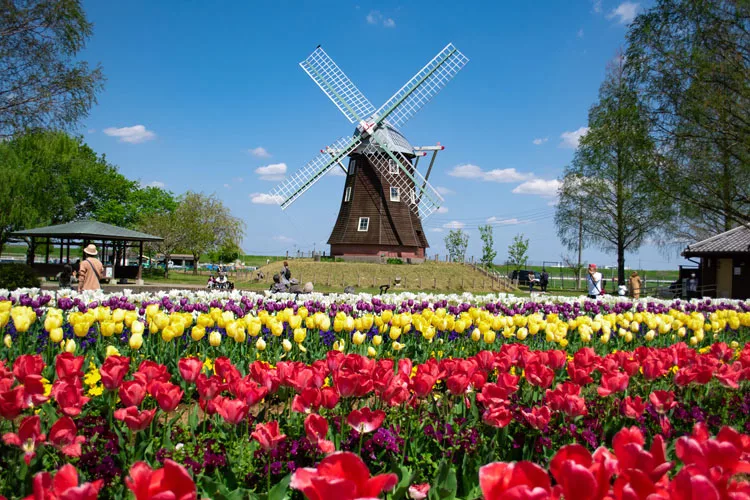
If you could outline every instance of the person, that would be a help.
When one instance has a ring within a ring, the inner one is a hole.
[[[531,294],[534,290],[534,287],[537,283],[537,279],[535,273],[531,270],[528,275],[529,285],[529,291]]]
[[[214,287],[215,280],[213,275],[212,273],[209,277],[207,284],[207,288],[209,289],[213,289]]]
[[[311,282],[307,282],[304,286],[301,293],[305,294],[309,294],[313,292],[314,288],[313,283]]]
[[[599,296],[603,294],[602,281],[602,274],[598,272],[596,264],[589,264],[588,269],[587,281],[588,295],[589,298],[594,299],[598,298]]]
[[[94,244],[90,244],[83,249],[84,259],[80,264],[80,268],[78,272],[78,291],[91,290],[97,290],[101,288],[100,281],[104,274],[104,267],[98,258],[96,258],[98,252]]]
[[[71,282],[73,271],[72,266],[67,262],[63,267],[62,271],[58,275],[59,284],[59,288],[63,289],[67,289],[71,287]]]
[[[262,280],[266,277],[265,276],[262,270],[259,270],[257,273],[257,280]]]
[[[288,262],[284,260],[283,264],[283,268],[282,269],[280,278],[282,283],[287,284],[288,284],[291,279],[291,273]]]
[[[274,293],[278,293],[287,292],[287,285],[281,282],[281,277],[278,273],[273,275],[273,283],[271,286],[270,291]]]
[[[640,299],[641,285],[641,279],[637,272],[638,271],[633,271],[629,279],[629,285],[630,291],[632,298],[636,299]]]
[[[545,293],[547,292],[547,288],[549,281],[549,273],[545,270],[547,269],[543,268],[541,275],[540,283],[541,291]]]
[[[698,287],[698,280],[696,277],[695,273],[691,273],[691,275],[686,284],[687,288],[687,299],[699,298]]]

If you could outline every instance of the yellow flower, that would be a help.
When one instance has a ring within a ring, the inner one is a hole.
[[[213,363],[211,358],[209,357],[207,357],[204,362],[203,366],[206,370],[210,372],[213,371]]]
[[[64,348],[65,352],[71,353],[75,353],[76,349],[76,342],[72,339],[68,339],[65,343]]]
[[[284,351],[286,352],[290,352],[292,350],[292,346],[291,342],[287,339],[284,339],[282,342],[282,346]]]
[[[98,368],[91,362],[89,371],[84,375],[84,381],[85,385],[90,386],[95,385],[102,379]]]
[[[370,357],[376,357],[377,355],[377,351],[372,346],[368,346],[367,352]]]
[[[105,354],[105,358],[109,357],[114,355],[119,356],[120,354],[119,350],[115,347],[110,345],[111,346],[107,346]]]
[[[392,349],[395,351],[399,351],[405,347],[405,345],[398,342],[399,341],[394,341],[392,344]]]
[[[306,333],[307,333],[305,328],[295,328],[294,331],[294,341],[299,344],[301,344],[306,338]]]
[[[129,347],[134,350],[139,350],[143,343],[143,338],[141,334],[132,334],[129,340]]]
[[[471,338],[474,342],[478,342],[479,341],[481,337],[481,333],[479,329],[477,328],[472,329]]]
[[[197,342],[201,340],[205,335],[206,331],[204,327],[199,325],[197,325],[192,327],[191,332],[191,338],[195,341]]]
[[[115,323],[110,321],[107,321],[100,324],[100,331],[103,337],[109,337],[113,335],[115,330]]]
[[[134,334],[143,334],[145,330],[145,326],[143,322],[136,320],[131,325],[131,332]]]
[[[489,330],[487,330],[484,334],[483,336],[484,342],[489,344],[494,342],[496,338],[496,334],[495,331]]]
[[[209,335],[209,344],[213,347],[218,347],[221,343],[221,334],[217,331],[212,331]]]
[[[103,393],[103,386],[101,385],[97,385],[93,387],[91,387],[88,391],[88,395],[93,397],[102,395]]]
[[[358,331],[355,331],[352,336],[352,340],[353,344],[357,345],[361,345],[366,339],[366,335]]]
[[[372,342],[374,346],[380,346],[382,342],[382,336],[380,335],[374,335],[372,339]]]
[[[258,351],[264,351],[266,348],[266,343],[262,337],[260,337],[256,342],[255,346]]]
[[[333,349],[340,352],[344,352],[346,344],[345,340],[341,338],[340,342],[339,340],[334,341],[333,345]]]

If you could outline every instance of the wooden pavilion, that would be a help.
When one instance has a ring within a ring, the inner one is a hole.
[[[98,257],[103,263],[108,278],[119,280],[133,279],[140,280],[143,261],[143,250],[144,242],[162,241],[164,238],[92,220],[83,220],[64,224],[23,230],[12,233],[13,237],[25,239],[29,245],[27,256],[27,264],[32,267],[43,277],[54,277],[60,272],[65,264],[71,264],[71,246],[81,248],[91,243],[96,244],[98,251]],[[46,250],[43,262],[35,262],[36,247],[44,245]],[[135,265],[130,263],[127,256],[129,249],[137,249],[138,258]],[[49,261],[54,245],[59,245],[59,259],[53,255],[54,262]],[[81,255],[75,254],[74,261]]]

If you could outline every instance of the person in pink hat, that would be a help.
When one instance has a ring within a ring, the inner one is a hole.
[[[598,273],[596,264],[589,264],[588,269],[587,281],[588,295],[589,298],[594,299],[598,298],[599,296],[603,294],[602,279],[602,275],[599,271]]]
[[[104,274],[104,269],[102,263],[96,257],[98,252],[94,244],[90,244],[83,249],[84,259],[80,264],[78,275],[78,291],[91,290],[97,290],[101,288],[100,281]]]

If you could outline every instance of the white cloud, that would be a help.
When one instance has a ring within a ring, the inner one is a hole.
[[[440,214],[444,214],[449,212],[448,208],[444,206],[440,206],[436,211],[436,213]]]
[[[286,174],[287,170],[287,165],[284,163],[280,163],[276,164],[270,164],[266,166],[259,167],[255,169],[255,173],[259,175],[261,180],[275,181],[282,180]]]
[[[287,243],[295,243],[293,242],[297,241],[290,237],[282,235],[276,235],[278,236],[273,236],[272,239],[280,242]]]
[[[518,225],[524,222],[516,218],[502,219],[495,216],[487,218],[486,223],[494,225]]]
[[[567,131],[562,133],[561,136],[562,142],[560,143],[560,147],[563,147],[575,149],[577,148],[580,140],[589,131],[589,127],[581,127],[574,131]]]
[[[461,229],[465,227],[465,223],[458,221],[456,221],[455,220],[445,224],[444,223],[442,227],[445,229]]]
[[[442,233],[444,230],[441,228],[431,228],[430,231],[433,232]]]
[[[534,145],[541,145],[547,142],[548,141],[548,137],[543,137],[545,138],[536,138],[532,141]]]
[[[576,34],[577,38],[584,38],[584,32],[583,28],[580,28]]]
[[[250,193],[251,202],[254,204],[277,205],[283,203],[283,198],[279,195],[273,195],[266,193]]]
[[[435,189],[439,194],[444,196],[447,195],[455,194],[455,192],[449,188],[441,186],[435,186]]]
[[[601,13],[602,9],[602,1],[600,0],[595,0],[593,3],[593,8],[594,12],[599,13]]]
[[[242,177],[233,177],[232,180],[233,183],[242,183],[244,180],[244,178]]]
[[[248,150],[249,153],[254,156],[260,158],[267,158],[271,157],[270,153],[264,148],[259,146],[255,148]]]
[[[518,182],[532,178],[533,174],[526,174],[518,172],[515,168],[501,169],[496,169],[485,171],[478,166],[471,164],[465,164],[454,167],[448,174],[455,177],[470,179],[477,179],[492,182],[506,183],[509,182]]]
[[[231,185],[227,183],[226,182],[223,186],[225,187],[223,188],[230,189],[231,189]]]
[[[616,8],[611,11],[606,17],[609,19],[617,18],[617,21],[621,24],[628,24],[634,20],[638,13],[639,5],[638,3],[627,2],[623,2]]]
[[[550,180],[535,179],[524,182],[511,191],[516,194],[526,194],[537,195],[545,197],[552,197],[556,196],[560,185],[559,181],[555,179]]]
[[[385,18],[381,12],[377,10],[371,10],[366,17],[367,23],[373,25],[378,25],[382,23],[383,26],[387,28],[394,28],[396,25],[395,20],[391,18]]]
[[[88,128],[87,133],[92,134],[96,132],[96,129],[92,128],[93,129],[89,129]]]
[[[110,127],[103,130],[104,133],[109,136],[118,137],[120,142],[124,142],[134,144],[145,142],[156,138],[156,134],[152,131],[147,130],[145,126],[141,125],[134,125],[136,126],[118,128]]]
[[[163,188],[165,187],[165,183],[160,181],[151,181],[153,182],[145,183],[141,183],[142,188],[143,187],[150,187]]]

